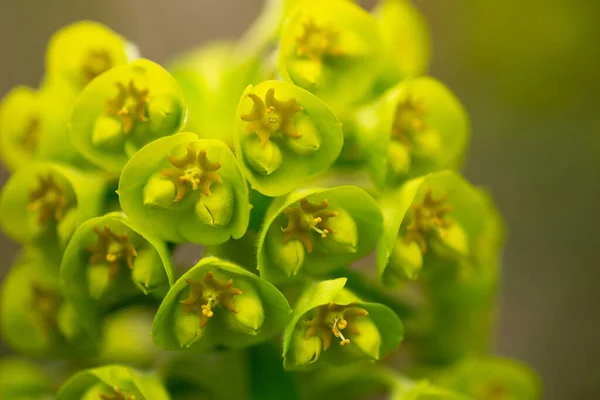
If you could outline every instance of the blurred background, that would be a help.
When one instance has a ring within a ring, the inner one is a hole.
[[[523,360],[539,372],[544,382],[546,399],[600,399],[600,235],[598,231],[600,220],[600,54],[600,1],[594,0],[471,0],[437,1],[415,0],[430,24],[434,49],[431,74],[445,82],[463,101],[471,116],[473,132],[465,173],[472,182],[490,189],[506,220],[510,236],[505,250],[500,319],[495,346],[500,354]],[[82,19],[101,21],[137,44],[145,57],[160,62],[209,39],[239,36],[259,13],[261,0],[0,0],[0,98],[15,84],[37,85],[42,75],[46,42],[53,32],[64,25]],[[0,234],[0,280],[16,250],[16,245]],[[7,179],[7,172],[0,165],[0,185]]]

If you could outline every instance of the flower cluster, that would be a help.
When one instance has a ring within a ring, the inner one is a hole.
[[[406,0],[381,0],[371,12],[348,0],[274,0],[240,41],[210,44],[177,58],[165,68],[140,56],[135,46],[103,25],[81,21],[57,31],[48,44],[44,81],[40,88],[15,87],[0,104],[0,157],[12,175],[0,193],[0,226],[23,248],[2,286],[0,301],[0,332],[3,340],[22,355],[66,360],[80,372],[41,367],[19,358],[0,359],[0,399],[100,399],[127,400],[359,398],[384,391],[395,399],[538,399],[538,382],[526,367],[488,355],[503,234],[502,220],[486,192],[470,184],[458,172],[469,137],[469,120],[459,100],[440,81],[426,75],[429,55],[428,30],[417,10]],[[194,266],[181,261],[186,244],[193,244]]]

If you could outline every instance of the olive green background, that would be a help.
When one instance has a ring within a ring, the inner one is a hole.
[[[600,79],[600,1],[570,0],[415,0],[430,22],[434,47],[432,74],[441,79],[463,100],[472,118],[473,134],[465,173],[472,182],[489,188],[506,218],[510,237],[505,251],[500,320],[495,346],[501,354],[521,358],[540,372],[545,385],[545,399],[600,399],[600,263],[598,258],[600,211]],[[23,83],[37,86],[42,73],[45,44],[51,33],[63,25],[84,18],[101,21],[139,45],[145,57],[162,63],[180,51],[208,40],[239,35],[258,13],[262,0],[0,0],[0,96],[4,96],[12,85]],[[0,235],[0,277],[5,272],[17,246]],[[0,168],[0,182],[6,180],[6,171]]]

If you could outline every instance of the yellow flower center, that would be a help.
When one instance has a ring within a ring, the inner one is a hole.
[[[401,142],[410,148],[414,147],[415,135],[425,130],[426,126],[424,119],[425,113],[425,108],[423,103],[415,101],[411,96],[407,96],[404,100],[399,102],[397,106],[392,127],[392,138]]]
[[[303,31],[301,35],[297,37],[297,45],[296,54],[301,57],[306,57],[314,61],[322,62],[325,56],[339,56],[344,53],[336,47],[339,36],[339,32],[335,30],[330,26],[317,25],[314,20],[311,18],[304,21],[302,24]]]
[[[127,86],[121,82],[117,82],[118,95],[115,98],[107,102],[107,114],[115,117],[121,121],[123,133],[128,135],[132,130],[137,122],[147,122],[148,120],[146,107],[149,102],[149,89],[137,89],[132,79]]]
[[[288,225],[282,229],[284,236],[284,241],[286,244],[291,240],[299,240],[310,254],[313,249],[313,245],[311,237],[311,231],[317,233],[322,239],[327,238],[329,234],[334,232],[327,223],[329,218],[335,217],[338,213],[336,211],[326,210],[328,206],[327,198],[318,204],[311,204],[307,198],[300,199],[300,207],[288,207],[282,212],[288,216]]]
[[[113,280],[116,276],[119,270],[119,266],[123,262],[131,269],[133,269],[133,261],[137,254],[136,250],[129,242],[127,232],[119,235],[112,231],[107,224],[103,229],[96,227],[94,231],[97,235],[97,242],[87,247],[87,251],[91,253],[89,260],[89,265],[95,265],[101,262],[109,266],[109,279]]]
[[[445,203],[447,199],[447,194],[442,195],[438,200],[434,200],[432,196],[432,189],[428,189],[421,204],[414,204],[411,208],[411,213],[409,216],[409,224],[406,228],[406,240],[409,244],[415,241],[420,247],[423,254],[427,251],[427,245],[426,234],[436,234],[440,237],[446,236],[446,229],[450,227],[451,223],[446,220],[446,215],[453,210],[452,206]]]
[[[345,336],[342,331],[346,330],[352,335],[359,335],[360,333],[355,326],[355,322],[358,317],[367,316],[368,312],[365,309],[357,308],[355,303],[351,303],[346,305],[341,305],[331,302],[329,304],[321,306],[317,308],[317,313],[314,318],[303,322],[306,326],[305,338],[309,338],[313,336],[317,336],[322,340],[323,350],[326,350],[331,346],[332,336],[340,339],[340,344],[343,346],[350,343],[350,338]]]
[[[29,211],[38,212],[38,223],[42,225],[46,224],[52,219],[57,222],[62,219],[69,205],[68,205],[61,186],[57,184],[51,174],[45,176],[39,175],[39,187],[29,193],[29,201],[27,208]]]
[[[82,69],[84,80],[86,84],[92,80],[99,75],[108,70],[112,67],[113,63],[112,57],[108,51],[104,49],[93,49],[88,52],[82,64]]]

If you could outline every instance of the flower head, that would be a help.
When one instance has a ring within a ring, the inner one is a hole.
[[[124,134],[129,134],[133,129],[137,122],[148,122],[147,111],[147,105],[149,102],[149,89],[137,89],[132,79],[127,86],[121,82],[117,82],[118,94],[115,98],[107,102],[107,114],[118,118],[122,124],[122,130]]]
[[[115,278],[118,272],[120,264],[123,262],[131,269],[133,269],[133,260],[137,255],[135,248],[130,244],[127,233],[119,235],[112,231],[107,224],[103,230],[97,227],[93,230],[98,236],[96,244],[88,246],[87,249],[91,254],[89,262],[92,265],[99,263],[106,263],[109,267],[109,277],[111,280]]]
[[[313,336],[317,336],[322,339],[323,350],[327,350],[331,346],[332,335],[339,339],[342,346],[349,344],[351,342],[350,338],[345,336],[342,331],[346,331],[352,335],[359,335],[360,333],[354,325],[357,318],[361,316],[367,316],[368,312],[364,309],[355,307],[355,303],[342,305],[331,302],[329,304],[318,307],[316,316],[312,320],[305,321],[306,328],[305,337],[307,340]]]
[[[407,227],[406,239],[407,243],[417,242],[424,254],[427,250],[426,234],[430,233],[434,233],[442,237],[446,234],[446,229],[450,227],[450,223],[445,217],[454,208],[450,205],[444,204],[447,198],[447,194],[445,194],[435,201],[432,196],[432,189],[428,189],[421,204],[414,204],[412,207],[412,213],[410,216],[410,223]]]
[[[300,207],[289,207],[283,211],[288,217],[288,225],[282,229],[284,236],[284,242],[287,244],[290,240],[295,239],[300,241],[308,252],[312,252],[313,246],[311,235],[311,231],[317,233],[320,237],[325,238],[333,231],[327,223],[328,219],[337,216],[337,211],[327,210],[328,204],[327,198],[318,204],[312,204],[307,198],[303,198],[300,202]]]

